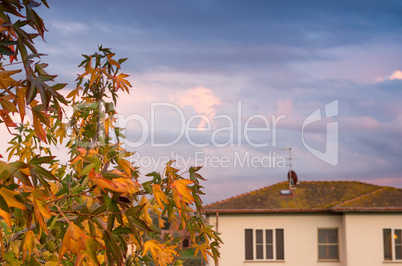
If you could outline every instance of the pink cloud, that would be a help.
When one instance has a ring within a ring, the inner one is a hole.
[[[362,117],[341,117],[340,116],[339,121],[343,128],[350,130],[371,130],[379,128],[380,122],[373,118],[368,116],[364,116]]]
[[[397,70],[395,71],[390,75],[389,79],[392,80],[398,79],[402,79],[402,71]]]
[[[199,114],[204,115],[212,121],[214,116],[216,115],[216,107],[221,104],[221,99],[215,95],[210,89],[200,86],[187,90],[176,97],[175,96],[174,102],[178,104],[178,106],[182,108],[186,106],[192,106],[195,112]],[[201,130],[205,125],[205,120],[201,120],[198,126]]]

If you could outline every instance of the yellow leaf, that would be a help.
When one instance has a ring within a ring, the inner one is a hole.
[[[20,240],[14,240],[10,245],[11,249],[15,256],[16,257],[18,257],[20,252],[20,249],[22,241]]]
[[[105,134],[108,135],[109,133],[110,122],[109,118],[106,118],[104,121]]]
[[[22,203],[17,200],[14,196],[18,195],[19,193],[7,189],[3,187],[0,190],[0,194],[4,199],[9,207],[14,207],[25,210],[26,208]]]
[[[53,163],[50,167],[52,169],[51,172],[54,176],[55,175],[57,174],[59,164],[57,162]],[[54,192],[53,194],[55,194]],[[53,193],[53,190],[52,191]]]
[[[33,251],[34,252],[38,255],[37,253],[38,253],[36,246],[37,239],[36,241],[35,236],[35,235],[33,231],[28,231],[27,233],[26,231],[25,237],[23,241],[22,247],[23,255],[23,261],[25,261],[26,252],[28,252],[29,257]]]
[[[45,266],[54,266],[63,265],[57,262],[51,261],[47,261],[49,262],[46,262]]]
[[[157,242],[155,239],[151,239],[144,244],[144,250],[142,256],[144,256],[149,250],[156,265],[167,265],[173,263],[173,261],[177,253],[174,249],[178,247],[176,245],[170,246]]]
[[[29,168],[21,168],[20,171],[24,174],[28,176],[32,175],[31,174],[29,170]]]
[[[149,225],[153,223],[152,219],[149,214],[149,211],[148,211],[151,206],[151,203],[150,205],[149,201],[146,196],[143,196],[140,201],[139,205],[145,205],[143,209],[143,212],[141,216],[144,221]]]
[[[150,251],[152,255],[153,258],[155,258],[157,257],[157,253],[161,251],[162,249],[162,248],[161,244],[154,239],[152,239],[148,241],[144,244],[144,250],[142,256],[145,256],[148,251]]]
[[[64,138],[66,135],[66,124],[64,123],[60,123],[55,132],[55,137],[60,139],[60,143],[62,143]]]
[[[8,111],[13,112],[13,113],[18,111],[15,105],[9,101],[5,99],[4,98],[6,97],[1,97],[0,99],[0,103],[3,108],[3,109],[7,109]]]
[[[127,176],[131,177],[131,173],[132,169],[134,172],[134,169],[130,162],[125,159],[119,159],[118,162],[119,166],[122,167]]]
[[[12,224],[11,223],[11,217],[10,213],[8,213],[5,211],[0,209],[0,216],[3,217],[3,218],[6,222],[9,227],[11,228]]]
[[[168,201],[166,195],[162,192],[161,187],[159,184],[153,184],[153,186],[152,187],[154,196],[158,203],[161,209],[165,208],[164,207],[162,201],[167,204],[168,204]]]
[[[5,90],[9,88],[7,87],[14,86],[22,86],[22,84],[20,82],[16,81],[10,77],[10,76],[20,72],[22,71],[20,68],[19,70],[15,70],[9,71],[6,70],[0,71],[0,87]]]
[[[115,54],[116,53],[112,53],[107,55],[108,60],[111,65],[115,65],[116,67],[120,68],[120,65],[113,59],[112,58]]]
[[[41,215],[47,218],[51,218],[52,216],[49,209],[47,204],[45,200],[47,199],[47,198],[41,190],[35,190],[32,192],[33,200],[35,207],[36,208],[40,211]]]

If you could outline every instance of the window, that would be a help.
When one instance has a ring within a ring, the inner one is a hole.
[[[189,238],[185,238],[184,240],[183,238],[182,247],[184,248],[188,248],[190,245],[190,239]]]
[[[391,229],[387,228],[389,229],[383,229],[383,233],[384,255],[384,260],[402,260],[402,230],[400,229]]]
[[[321,260],[339,260],[338,237],[338,229],[336,228],[334,229],[328,228],[324,229],[318,229],[318,259]]]
[[[259,229],[245,229],[245,260],[284,260],[284,229],[265,229],[267,230]]]

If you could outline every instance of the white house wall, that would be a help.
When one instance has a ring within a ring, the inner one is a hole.
[[[402,261],[396,262],[384,261],[383,232],[383,228],[402,229],[402,214],[345,214],[344,218],[346,242],[347,254],[347,264],[344,266],[349,266],[362,265],[367,266],[390,265],[402,265]]]
[[[288,265],[297,266],[368,266],[391,265],[402,265],[402,261],[384,261],[383,228],[402,229],[402,214],[346,214],[337,215],[323,214],[288,214],[232,215],[219,214],[218,230],[224,243],[220,249],[221,255],[218,266],[257,265],[284,266]],[[285,261],[245,261],[245,229],[280,229],[284,229]],[[318,228],[338,228],[340,261],[336,262],[326,262],[318,261]],[[209,216],[210,225],[216,225],[216,216]],[[215,265],[212,260],[209,265]]]
[[[338,234],[341,247],[344,241],[343,236],[344,234],[342,226],[343,220],[341,215],[325,215],[313,214],[303,215],[295,214],[247,215],[231,215],[219,214],[219,221],[218,230],[224,243],[220,249],[221,255],[218,266],[267,265],[273,266],[277,265],[284,266],[288,265],[297,266],[312,266],[316,265],[325,266],[341,266],[344,259],[342,249],[339,250],[340,254],[340,262],[318,262],[318,228],[339,228]],[[245,229],[279,229],[284,228],[285,261],[245,261]],[[216,216],[210,216],[209,221],[211,225],[216,225]],[[354,264],[357,266],[368,264]],[[214,265],[213,260],[209,265]]]

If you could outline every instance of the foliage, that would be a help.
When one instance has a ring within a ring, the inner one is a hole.
[[[1,57],[0,74],[0,123],[13,130],[14,136],[7,151],[8,162],[0,160],[0,211],[1,263],[8,265],[124,265],[140,265],[152,262],[157,265],[180,264],[180,255],[185,251],[180,244],[180,237],[160,233],[167,221],[176,230],[191,237],[194,249],[205,257],[209,255],[216,259],[219,255],[217,248],[221,241],[203,217],[200,180],[204,180],[198,172],[200,167],[192,167],[187,171],[188,179],[173,167],[173,161],[168,162],[162,174],[155,172],[146,175],[148,181],[141,183],[139,171],[127,160],[132,153],[125,150],[122,145],[123,129],[115,126],[116,105],[119,91],[128,93],[131,85],[127,79],[128,75],[121,73],[121,65],[126,59],[114,59],[115,54],[101,46],[97,52],[85,57],[79,66],[83,68],[83,73],[78,75],[76,88],[65,98],[59,92],[66,84],[54,83],[56,76],[48,74],[45,70],[47,64],[41,62],[34,45],[34,37],[42,36],[46,30],[43,21],[33,9],[41,4],[31,0],[9,0],[0,2],[0,53]],[[69,163],[62,165],[52,153],[52,148],[64,143],[66,138],[70,157]],[[68,123],[63,123],[63,104],[69,104],[74,110]],[[14,76],[21,72],[25,75],[18,81]],[[6,70],[17,67],[21,62],[23,69]],[[6,59],[10,59],[10,65],[3,64]],[[36,33],[26,32],[27,27]],[[48,7],[46,0],[41,2]],[[11,18],[19,19],[13,23]]]

